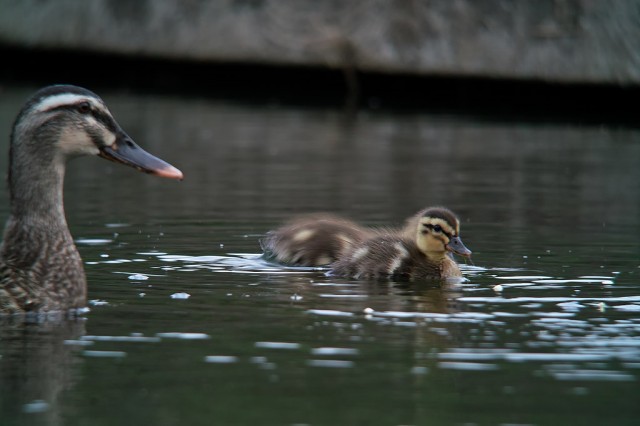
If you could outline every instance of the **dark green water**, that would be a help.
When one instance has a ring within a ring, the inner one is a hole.
[[[209,425],[213,424],[334,425],[480,425],[637,424],[640,365],[640,131],[602,127],[482,121],[467,117],[365,112],[351,118],[338,111],[238,105],[205,100],[100,92],[123,127],[140,145],[184,170],[183,183],[159,179],[95,158],[77,159],[68,166],[65,209],[88,272],[91,311],[80,322],[4,327],[0,334],[0,425]],[[322,272],[279,268],[260,261],[259,238],[294,213],[323,210],[343,214],[369,225],[394,225],[427,205],[445,205],[460,214],[464,244],[474,251],[473,265],[464,266],[465,282],[457,285],[376,283],[327,278]],[[0,149],[6,153],[11,121],[33,88],[3,89],[0,98]],[[8,208],[6,190],[0,199],[0,217],[5,220]],[[6,154],[0,164],[6,170]]]

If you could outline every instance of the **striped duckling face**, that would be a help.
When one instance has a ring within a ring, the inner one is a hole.
[[[460,228],[460,224],[457,218],[450,210],[440,207],[427,209],[419,221],[417,232],[417,245],[424,254],[431,255],[443,254],[448,251],[465,257],[470,257],[472,253],[463,243],[459,236]]]

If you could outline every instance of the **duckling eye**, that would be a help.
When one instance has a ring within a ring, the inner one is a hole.
[[[433,228],[434,231],[437,232],[442,232],[442,227],[439,225],[434,225]]]
[[[87,114],[91,112],[91,106],[89,102],[81,102],[83,103],[79,103],[76,108],[81,114]]]

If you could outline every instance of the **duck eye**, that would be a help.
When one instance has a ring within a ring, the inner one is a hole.
[[[439,225],[434,225],[433,228],[434,231],[437,232],[442,232],[442,227]]]
[[[77,110],[82,114],[87,114],[91,112],[91,106],[89,102],[82,102],[77,105]]]

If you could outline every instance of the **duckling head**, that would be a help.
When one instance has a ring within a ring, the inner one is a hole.
[[[169,178],[182,179],[183,175],[181,171],[140,148],[120,127],[101,98],[87,89],[70,85],[52,85],[44,88],[35,93],[27,102],[18,115],[14,124],[11,140],[10,155],[14,168],[29,169],[43,167],[47,164],[53,164],[54,168],[62,168],[68,158],[85,155],[97,155],[109,160],[127,165],[143,172]],[[11,183],[11,169],[9,179]]]
[[[445,208],[439,207],[426,209],[418,223],[417,236],[417,244],[420,250],[429,257],[444,257],[447,251],[466,257],[470,257],[472,253],[463,243],[459,236],[460,228],[460,222],[453,212]]]

